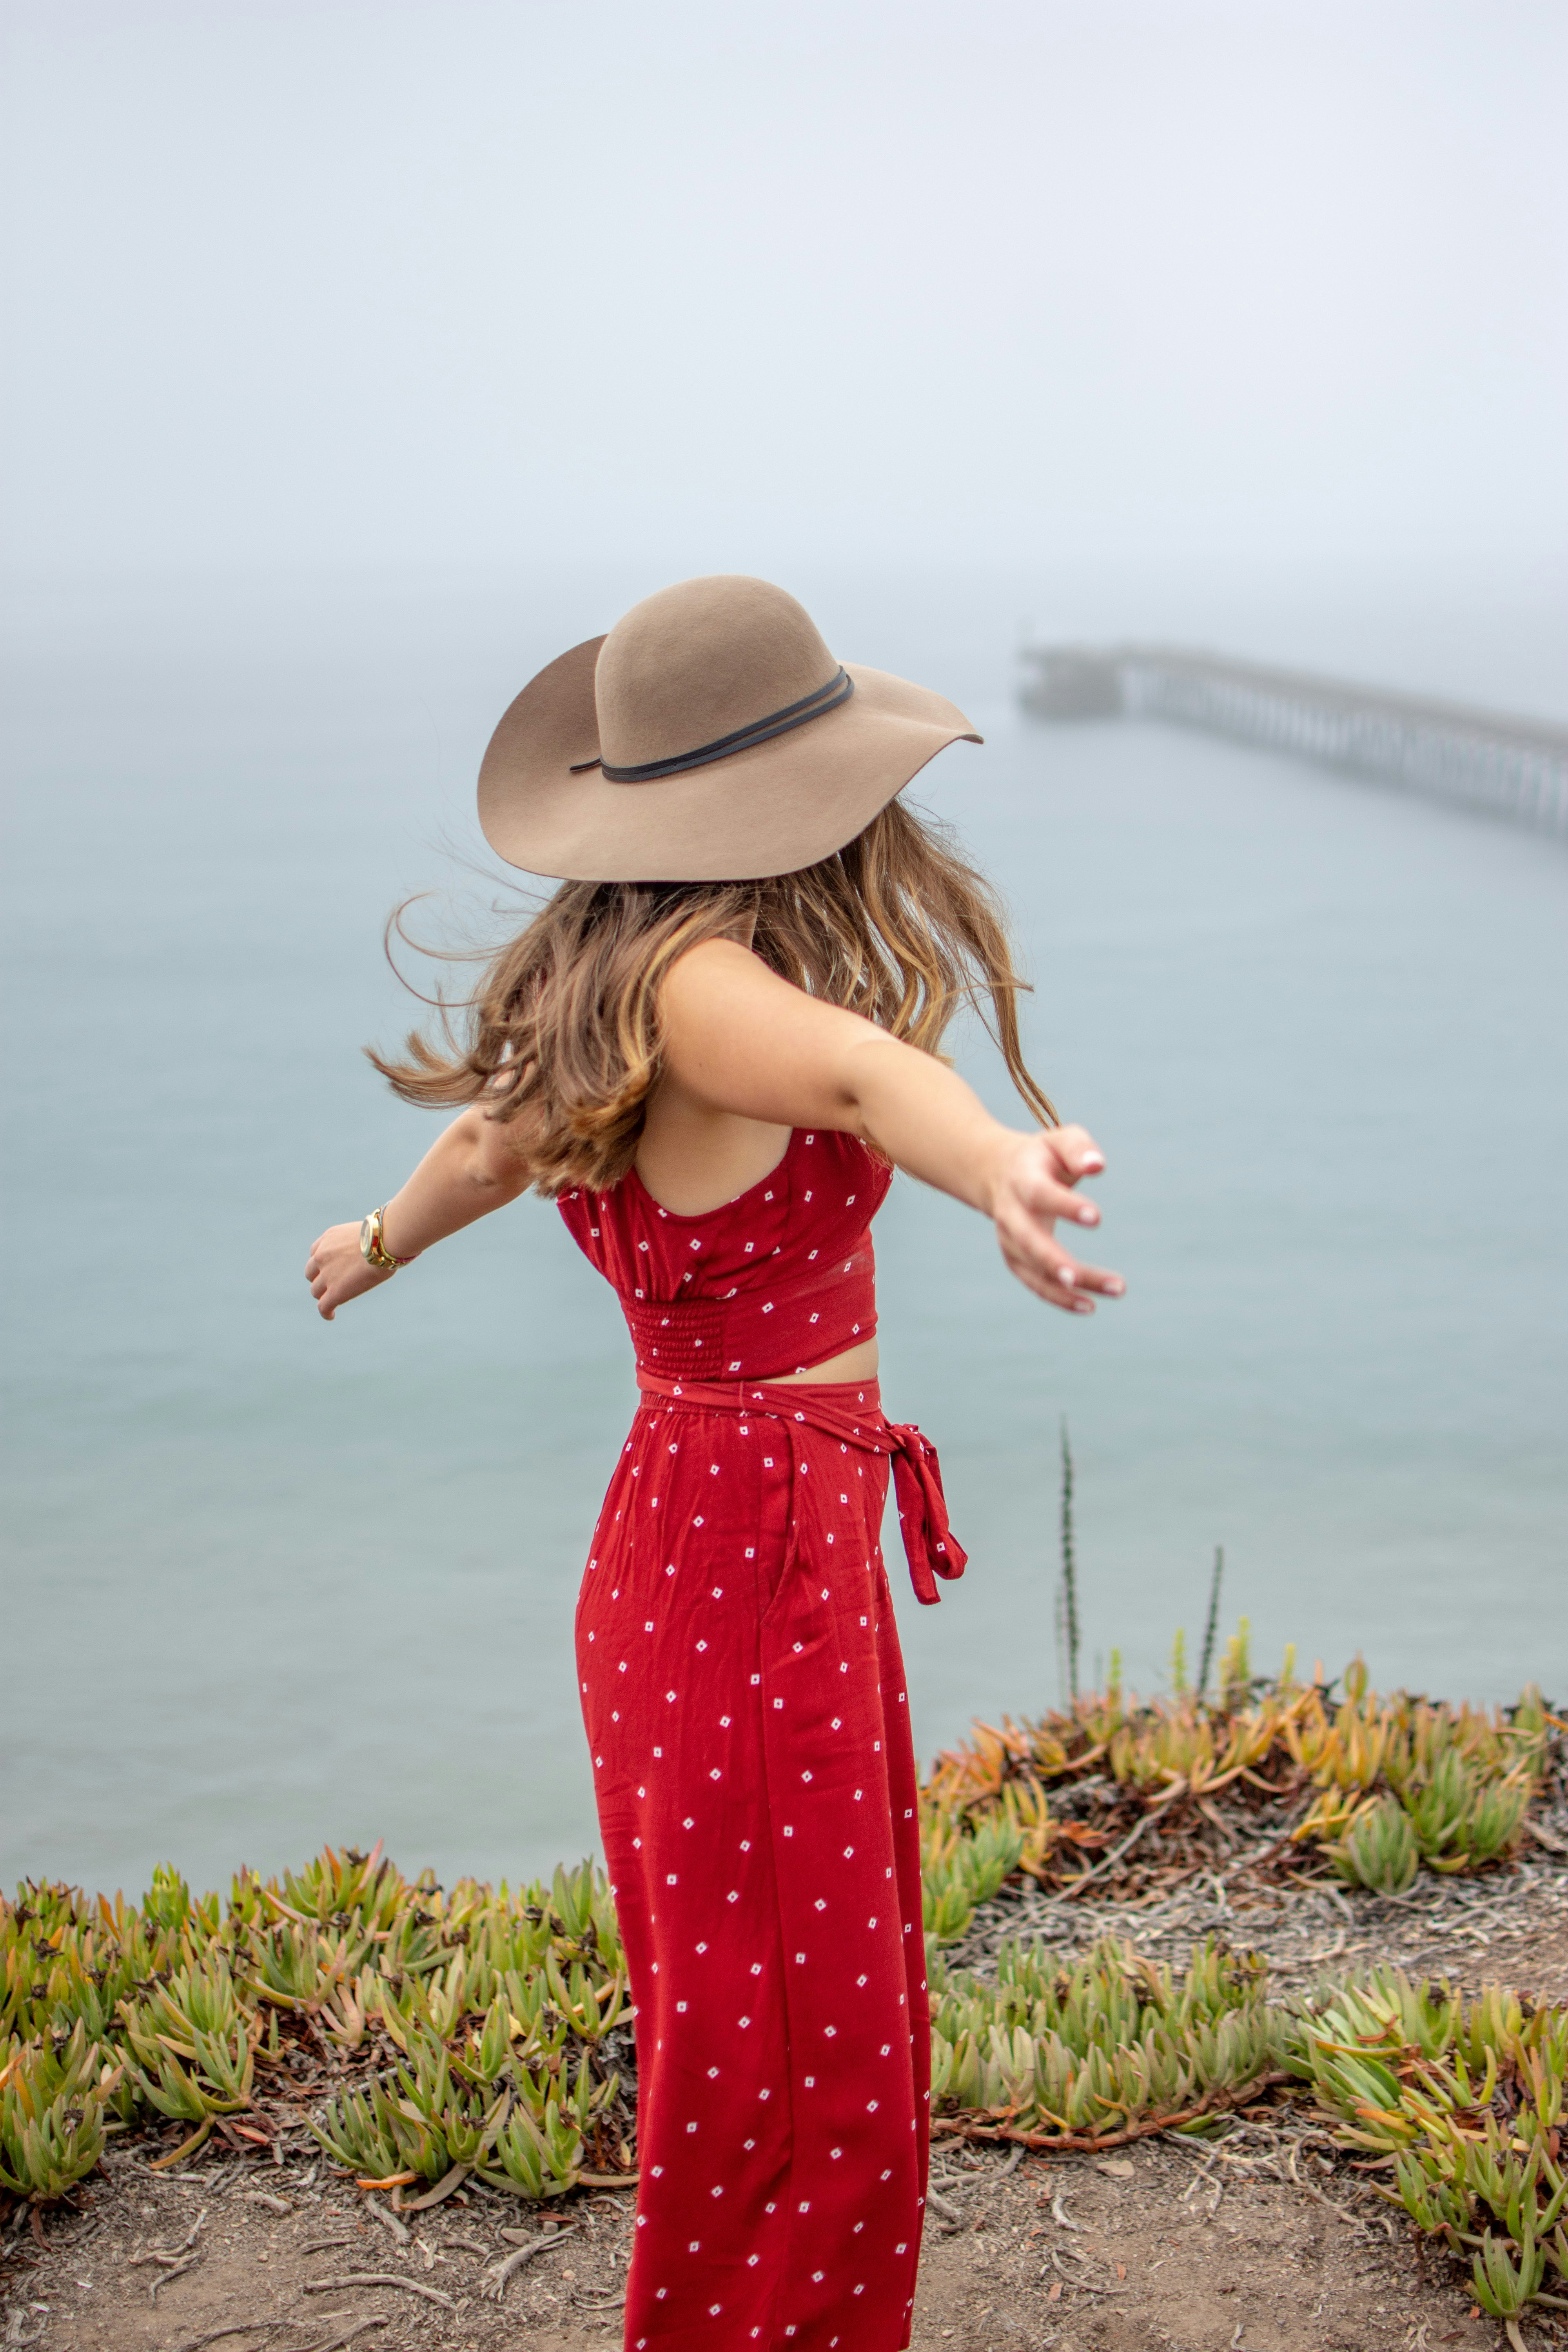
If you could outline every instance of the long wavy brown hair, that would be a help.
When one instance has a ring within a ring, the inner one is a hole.
[[[483,1103],[502,1121],[530,1113],[528,1157],[533,1187],[547,1196],[578,1186],[605,1191],[631,1168],[662,1057],[661,982],[679,957],[708,939],[740,939],[774,971],[817,998],[859,1013],[920,1049],[935,1055],[957,1011],[973,1005],[999,1048],[1017,1091],[1043,1124],[1057,1124],[1057,1111],[1028,1070],[1020,1050],[1016,998],[1023,988],[996,892],[961,855],[950,831],[893,800],[842,850],[809,867],[762,880],[694,884],[562,884],[523,931],[491,959],[474,994],[458,1007],[437,997],[445,1051],[414,1031],[401,1062],[365,1051],[399,1096],[423,1107]],[[388,930],[406,940],[399,912]]]

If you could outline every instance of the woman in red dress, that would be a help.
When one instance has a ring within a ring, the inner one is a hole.
[[[879,1535],[889,1472],[916,1594],[962,1572],[931,1447],[879,1409],[871,1221],[898,1166],[992,1218],[1008,1267],[1039,1298],[1080,1315],[1122,1283],[1072,1255],[1055,1226],[1099,1221],[1076,1187],[1103,1161],[1083,1130],[1061,1126],[1020,1058],[1010,946],[987,885],[897,796],[934,753],[973,730],[940,696],[835,658],[798,604],[761,581],[718,577],[664,591],[539,674],[504,715],[480,771],[480,822],[504,859],[563,885],[482,982],[461,1049],[411,1039],[406,1061],[377,1064],[407,1099],[467,1106],[385,1208],[319,1238],[306,1272],[325,1319],[437,1240],[531,1188],[556,1199],[571,1234],[617,1291],[636,1350],[641,1403],[600,1515],[577,1610],[577,1669],[603,1838],[636,2002],[640,2186],[625,2333],[631,2352],[890,2352],[908,2344],[926,2181],[928,2055],[914,1748]],[[953,1013],[981,996],[1032,1125],[1016,1130],[995,1121],[936,1051]]]

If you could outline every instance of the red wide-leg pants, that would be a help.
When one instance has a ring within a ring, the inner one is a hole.
[[[809,1391],[771,1390],[767,1410],[720,1412],[662,1397],[640,1410],[606,1498],[577,1608],[577,1657],[603,1840],[636,2002],[640,2183],[625,2337],[629,2351],[896,2352],[909,2341],[926,2177],[929,2058],[915,1769],[904,1675],[879,1539],[888,1475],[885,1454],[839,1439],[802,1414]],[[874,1385],[854,1391],[879,1422]]]

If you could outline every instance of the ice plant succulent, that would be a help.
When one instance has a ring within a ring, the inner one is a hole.
[[[1004,1947],[994,1983],[938,1971],[932,2022],[934,2113],[963,2115],[968,2128],[986,2128],[1036,2147],[1107,2147],[1162,2130],[1193,2126],[1281,2078],[1283,2014],[1267,2007],[1262,1965],[1206,1944],[1194,1954],[1182,1980],[1110,1937],[1079,1960],[1067,1961],[1039,1948]]]
[[[1206,1837],[1220,1796],[1265,1835],[1272,1816],[1305,1864],[1324,1853],[1345,1881],[1394,1895],[1407,1890],[1422,1865],[1446,1873],[1481,1869],[1515,1851],[1538,1787],[1548,1736],[1556,1722],[1531,1687],[1512,1709],[1489,1711],[1373,1692],[1360,1659],[1345,1671],[1337,1702],[1332,1685],[1297,1683],[1290,1654],[1278,1681],[1261,1682],[1251,1674],[1245,1622],[1222,1655],[1215,1697],[1191,1689],[1178,1646],[1168,1699],[1143,1705],[1122,1691],[1119,1666],[1105,1691],[1032,1722],[975,1725],[967,1742],[938,1757],[924,1790],[926,1847],[935,1896],[928,1924],[946,1941],[963,1934],[963,1889],[987,1878],[981,1841],[1004,1828],[1025,1831],[1013,1868],[1067,1891],[1142,1812],[1162,1811],[1162,1837],[1186,1828]],[[1134,1868],[1151,1868],[1158,1844],[1142,1841]]]
[[[175,1872],[160,1869],[142,1906],[88,1899],[66,1886],[24,1887],[16,1904],[0,1903],[0,2189],[41,2203],[59,2196],[94,2167],[110,2132],[174,2124],[183,2127],[156,2165],[181,2163],[221,2124],[247,2116],[254,2138],[302,2053],[331,2049],[342,2081],[314,2125],[335,2160],[381,2178],[401,2170],[429,2179],[459,2162],[527,2195],[560,2194],[580,2176],[590,2135],[598,2166],[626,2163],[630,2126],[611,2049],[626,2026],[625,1969],[607,1886],[589,1864],[515,1893],[467,1880],[443,1892],[428,1875],[410,1882],[380,1855],[328,1849],[304,1870],[272,1881],[241,1871],[227,1898],[194,1895]]]

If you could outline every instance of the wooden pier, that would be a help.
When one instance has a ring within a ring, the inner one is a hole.
[[[1178,647],[1129,644],[1107,647],[1041,646],[1025,652],[1024,707],[1040,718],[1066,721],[1121,716],[1163,720],[1243,740],[1334,769],[1480,808],[1568,837],[1568,729]]]

